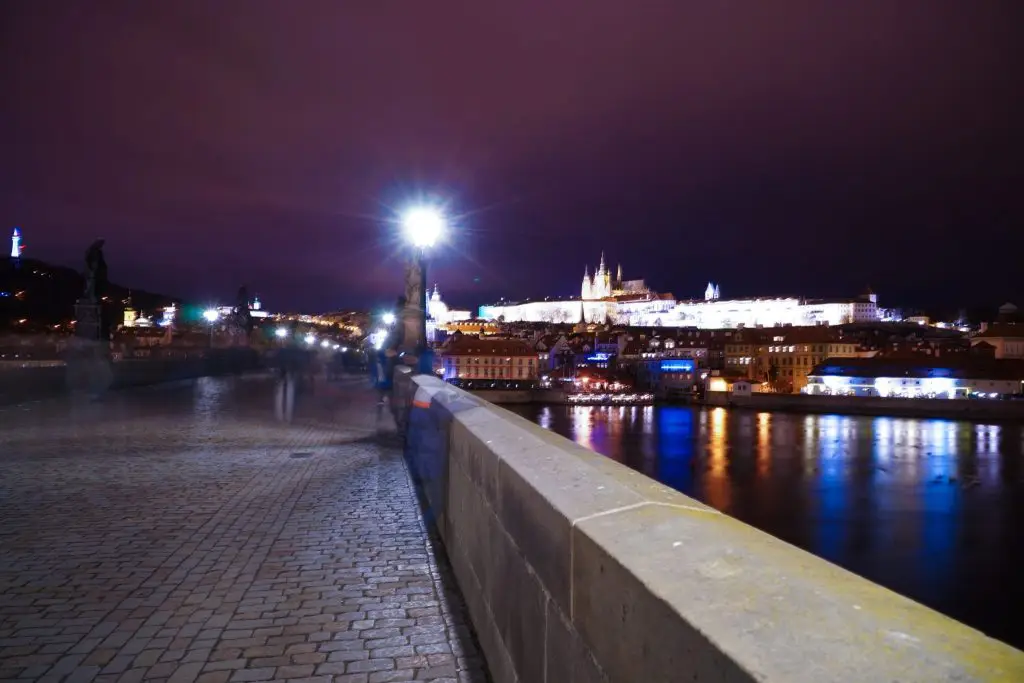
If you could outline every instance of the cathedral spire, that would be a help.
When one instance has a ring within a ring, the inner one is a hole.
[[[600,259],[599,272],[604,272],[605,270],[605,255],[603,250],[602,250]]]

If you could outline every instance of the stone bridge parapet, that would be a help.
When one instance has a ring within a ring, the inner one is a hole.
[[[798,683],[889,681],[932,683],[940,681],[1024,681],[1024,653],[693,500],[619,464],[430,376],[400,375],[398,393],[407,416],[406,456],[445,546],[496,683],[615,683],[695,681]]]

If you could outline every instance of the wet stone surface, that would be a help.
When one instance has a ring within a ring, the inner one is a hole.
[[[151,681],[221,683],[291,679],[345,683],[427,680],[464,683],[487,681],[454,581],[424,526],[409,475],[394,438],[377,419],[373,397],[356,379],[325,387],[299,401],[294,424],[274,423],[270,386],[263,380],[230,378],[115,393],[98,402],[51,401],[0,408],[0,680],[82,681]]]

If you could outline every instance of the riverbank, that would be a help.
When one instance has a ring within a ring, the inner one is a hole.
[[[494,404],[505,405],[539,404],[552,405],[605,405],[609,406],[632,405],[651,405],[654,401],[654,394],[570,394],[566,392],[548,389],[522,390],[485,389],[468,391],[470,394]]]
[[[709,406],[718,406],[765,411],[848,414],[853,415],[1011,421],[1024,420],[1024,401],[985,400],[977,399],[918,399],[790,394],[753,393],[748,395],[736,395],[723,392],[709,392],[703,403]]]

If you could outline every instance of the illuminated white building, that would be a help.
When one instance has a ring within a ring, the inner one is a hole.
[[[432,341],[438,341],[437,330],[453,323],[465,322],[472,319],[472,311],[451,309],[442,299],[436,284],[429,298],[427,304],[428,317],[426,323],[427,340]]]
[[[1024,392],[1024,364],[1019,361],[995,361],[971,363],[944,364],[935,359],[929,361],[873,358],[833,358],[817,366],[809,373],[807,385],[802,389],[802,393],[824,395],[894,398],[995,398]]]
[[[452,322],[460,322],[472,319],[472,312],[468,310],[464,310],[450,309],[442,299],[439,292],[438,286],[436,284],[427,304],[429,318],[433,320],[438,324],[446,324]]]
[[[252,319],[262,319],[271,317],[270,313],[262,309],[262,304],[257,294],[249,306],[249,314]],[[235,310],[234,306],[220,306],[215,309],[221,316],[225,317],[233,315]]]
[[[828,300],[811,300],[794,297],[772,298],[721,299],[718,286],[709,284],[709,290],[714,289],[713,293],[702,300],[679,301],[667,312],[650,312],[629,316],[629,324],[643,326],[692,327],[710,329],[722,329],[742,327],[761,327],[835,325],[859,322],[873,322],[879,319],[876,295],[869,293],[858,299]]]
[[[160,326],[165,327],[173,326],[177,318],[178,310],[175,303],[172,304],[164,308],[162,312],[162,317],[159,323]],[[141,318],[135,322],[141,326]]]
[[[563,324],[572,324],[584,320],[588,322],[598,321],[603,322],[616,308],[614,302],[600,301],[562,300],[558,301],[538,301],[490,305],[479,307],[479,317],[485,320],[501,320],[507,322],[543,322]]]
[[[602,254],[593,275],[585,268],[581,289],[580,299],[532,301],[481,306],[478,317],[487,320],[502,320],[509,322],[575,323],[581,321],[602,323],[609,319],[613,324],[652,327],[692,327],[708,329],[755,327],[834,325],[849,323],[879,321],[879,312],[876,296],[870,292],[857,299],[827,300],[812,300],[796,297],[768,298],[722,299],[720,284],[708,282],[703,299],[676,300],[673,296],[652,292],[643,280],[623,280],[621,264],[617,269],[614,280]]]
[[[591,277],[589,267],[585,268],[580,299],[546,300],[486,305],[479,308],[479,317],[486,320],[502,320],[509,322],[577,323],[581,321],[602,323],[610,319],[614,323],[624,323],[634,316],[667,313],[675,303],[673,297],[656,294],[649,289],[643,279],[623,280],[621,264],[617,269],[614,280],[607,266],[603,252],[597,267]]]
[[[478,316],[487,320],[562,323],[611,321],[615,324],[651,327],[692,327],[706,329],[720,329],[744,327],[759,327],[833,325],[880,320],[876,296],[869,293],[858,299],[830,300],[811,300],[795,297],[771,298],[721,299],[719,286],[709,284],[705,299],[676,301],[673,297],[649,292],[630,294],[621,293],[599,300],[582,300],[537,301],[481,306]]]

